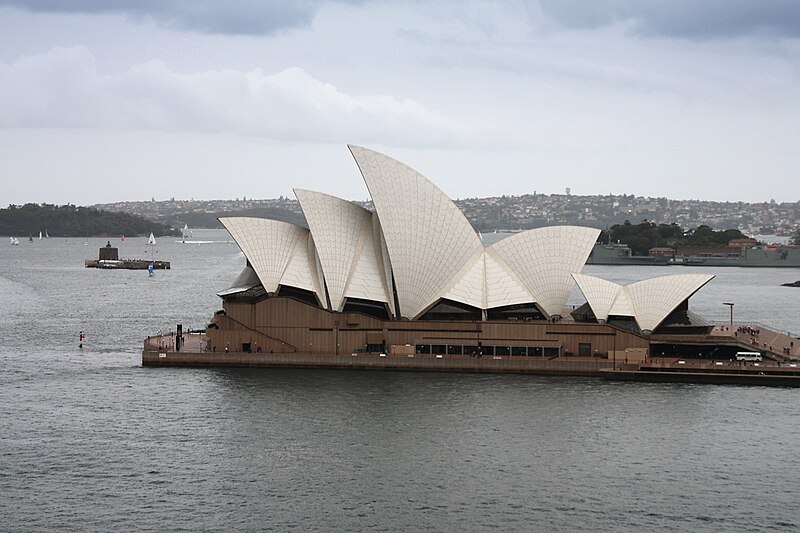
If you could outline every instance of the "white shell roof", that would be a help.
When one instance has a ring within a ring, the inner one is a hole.
[[[457,276],[458,281],[445,293],[443,297],[455,301],[461,302],[481,309],[485,308],[485,252],[478,252],[462,269],[459,276]]]
[[[380,153],[359,146],[348,146],[370,191],[381,225],[394,275],[401,316],[415,318],[442,297],[467,262],[483,247],[473,228],[459,209],[446,195],[426,178],[406,165]]]
[[[491,247],[486,249],[485,256],[486,282],[486,309],[532,302],[535,300],[530,292],[506,263],[498,257],[495,249]]]
[[[658,326],[675,308],[716,276],[709,274],[684,274],[663,276],[647,279],[624,286],[592,276],[572,274],[598,320],[605,320],[611,315],[634,317],[642,331],[654,331]]]
[[[625,287],[632,305],[636,312],[636,319],[642,331],[652,331],[680,304],[716,276],[709,274],[680,274],[674,275],[662,276],[639,281]]]
[[[580,273],[600,231],[592,228],[572,226],[547,227],[522,232],[486,247],[456,205],[424,176],[396,160],[366,148],[349,146],[373,199],[376,211],[372,213],[353,203],[326,194],[304,190],[295,191],[311,230],[284,222],[250,217],[229,217],[219,218],[247,257],[264,288],[273,294],[280,284],[312,291],[334,310],[341,310],[347,297],[388,303],[393,315],[397,306],[402,317],[417,318],[443,297],[485,310],[534,301],[549,316],[561,314],[575,281],[600,321],[611,315],[634,316],[643,331],[652,331],[683,301],[714,277],[710,275],[688,274],[655,278],[624,286]]]
[[[351,273],[345,292],[346,297],[377,301],[386,303],[390,301],[387,287],[385,281],[384,272],[379,255],[379,246],[376,246],[375,237],[371,223],[369,223],[365,232],[362,233],[359,243],[359,251],[357,255],[357,260]],[[370,221],[373,216],[370,212]]]
[[[534,300],[544,312],[551,316],[561,314],[574,284],[571,273],[580,272],[600,232],[598,229],[574,226],[555,226],[529,230],[494,243],[491,248],[506,265],[515,272],[520,280],[532,295]]]
[[[289,263],[297,253],[299,248],[303,248],[307,242],[309,234],[309,230],[293,224],[267,219],[251,217],[221,217],[220,221],[230,233],[249,261],[267,292],[272,293],[276,291]]]
[[[372,214],[367,210],[351,202],[323,193],[299,189],[294,189],[295,194],[301,206],[314,238],[327,287],[332,309],[339,311],[343,308],[345,296],[388,302],[382,281],[383,276],[378,264],[372,227]]]
[[[316,254],[312,238],[309,233],[305,241],[301,240],[297,245],[280,280],[280,285],[295,287],[314,292],[322,303],[325,301],[319,282],[319,278],[315,268],[312,269],[311,265],[316,265]]]
[[[600,278],[577,273],[573,273],[572,275],[590,306],[596,318],[605,321],[608,317],[611,309],[621,292],[622,287],[619,284]],[[633,316],[633,310],[629,308],[617,309],[614,315],[629,316]]]
[[[391,262],[388,253],[388,251],[378,215],[373,212],[372,215],[373,239],[375,243],[379,266],[382,270],[383,274],[382,282],[390,305],[390,313],[393,317],[395,313],[395,304],[394,295],[392,287],[392,275]]]

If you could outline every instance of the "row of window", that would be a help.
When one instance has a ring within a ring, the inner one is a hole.
[[[427,344],[417,344],[415,347],[416,354],[425,355],[431,354],[436,355],[470,355],[493,356],[526,356],[545,357],[560,356],[560,347],[526,346],[476,345],[449,345]]]

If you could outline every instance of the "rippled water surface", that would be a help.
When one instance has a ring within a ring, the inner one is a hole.
[[[5,309],[0,347],[0,531],[90,530],[185,531],[247,529],[310,531],[372,530],[406,531],[792,531],[800,528],[800,391],[778,388],[610,383],[589,379],[272,369],[144,369],[139,364],[143,337],[176,324],[200,328],[220,304],[214,293],[228,286],[244,265],[237,246],[223,242],[191,246],[160,239],[157,258],[171,260],[173,269],[149,278],[144,271],[103,271],[83,268],[83,259],[95,256],[104,240],[51,240],[0,248],[0,299]],[[726,320],[728,309],[720,304],[733,298],[751,320],[798,332],[799,289],[775,289],[782,282],[800,279],[800,271],[727,269],[691,300],[692,308],[713,320]],[[587,272],[621,281],[672,272],[632,267],[590,267]],[[120,256],[145,257],[144,239],[125,239]],[[195,238],[226,241],[223,232],[195,232]],[[87,331],[85,348],[77,349],[79,330]]]

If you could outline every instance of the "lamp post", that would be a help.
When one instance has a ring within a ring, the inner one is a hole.
[[[736,305],[732,302],[723,302],[723,305],[729,306],[730,308],[730,323],[731,329],[733,326],[733,306]]]

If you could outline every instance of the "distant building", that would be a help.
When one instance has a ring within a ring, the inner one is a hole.
[[[749,248],[757,245],[758,241],[754,239],[750,238],[741,238],[737,239],[734,239],[728,242],[728,247],[738,247]]]
[[[668,247],[653,247],[648,250],[648,255],[652,257],[675,257],[675,249]]]

